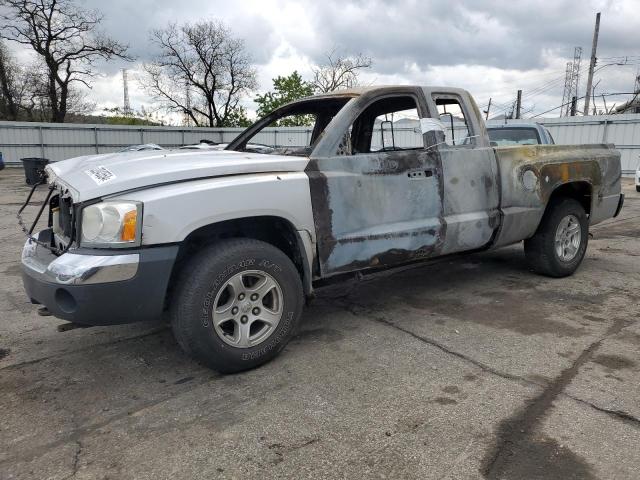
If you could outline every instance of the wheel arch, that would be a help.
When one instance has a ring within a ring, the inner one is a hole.
[[[245,217],[221,221],[199,227],[188,234],[180,243],[178,252],[171,275],[167,292],[167,299],[169,299],[176,280],[190,256],[201,249],[223,239],[236,238],[248,238],[263,241],[279,249],[291,259],[301,277],[305,296],[312,295],[312,276],[307,243],[303,237],[304,233],[299,232],[290,221],[282,217],[265,215],[259,216]]]
[[[545,213],[554,201],[559,198],[572,198],[580,203],[589,216],[592,210],[593,194],[593,187],[591,183],[585,180],[578,180],[576,181],[571,181],[559,184],[552,191],[546,203],[545,209]]]

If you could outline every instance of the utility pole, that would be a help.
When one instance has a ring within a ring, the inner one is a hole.
[[[522,90],[518,90],[517,92],[516,109],[516,114],[515,118],[518,119],[522,118],[521,117],[521,106]]]
[[[575,96],[573,96],[571,102],[570,111],[570,115],[572,116],[576,116],[577,104],[577,97]]]
[[[486,120],[488,120],[490,110],[492,101],[492,98],[490,98],[488,102],[488,105],[486,111],[484,113],[486,114],[485,119]],[[640,79],[640,76],[639,77]]]
[[[590,100],[592,93],[592,86],[594,70],[596,62],[596,57],[598,37],[599,33],[600,17],[600,12],[597,12],[596,19],[593,37],[591,57],[588,75],[584,107],[583,111],[583,115],[588,115],[589,109]]]

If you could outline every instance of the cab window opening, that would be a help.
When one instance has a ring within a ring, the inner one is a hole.
[[[453,97],[441,97],[435,94],[433,99],[438,111],[439,119],[445,126],[445,143],[450,146],[469,146],[475,142],[469,123],[460,99]]]
[[[424,142],[420,129],[418,106],[416,99],[411,95],[397,95],[383,98],[374,101],[363,110],[347,131],[338,148],[338,155],[349,155],[410,150],[424,148]]]

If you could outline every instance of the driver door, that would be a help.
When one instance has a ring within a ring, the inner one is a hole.
[[[328,127],[313,154],[307,171],[310,181],[314,220],[317,234],[319,266],[322,277],[369,268],[389,266],[437,255],[441,248],[444,234],[442,195],[442,169],[437,150],[425,148],[426,135],[422,135],[419,129],[419,118],[427,117],[426,105],[421,90],[408,87],[386,95],[362,95],[344,108]]]

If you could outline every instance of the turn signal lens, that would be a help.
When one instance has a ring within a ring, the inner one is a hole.
[[[134,241],[136,238],[137,214],[137,210],[133,210],[128,212],[124,215],[123,224],[121,235],[121,241]]]

